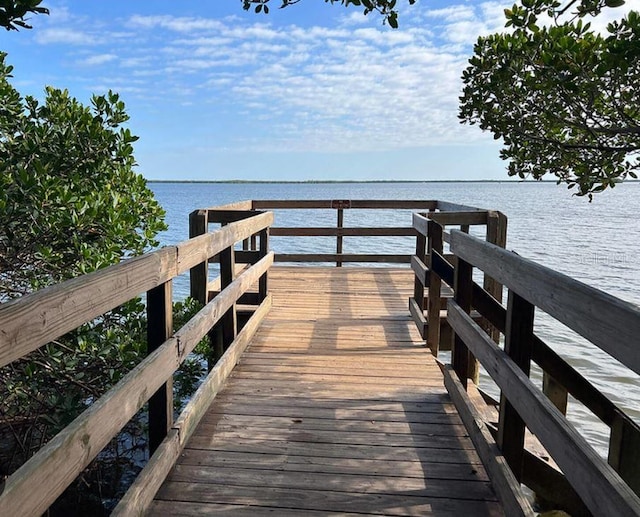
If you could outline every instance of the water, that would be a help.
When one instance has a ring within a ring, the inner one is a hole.
[[[640,183],[626,183],[596,196],[593,202],[573,196],[566,188],[550,183],[357,183],[335,184],[202,184],[153,183],[149,184],[167,213],[168,230],[160,236],[162,244],[173,244],[188,238],[188,215],[192,210],[248,199],[435,199],[502,211],[508,218],[507,248],[551,268],[640,306],[640,228],[637,219],[640,197]],[[537,314],[535,331],[555,350],[635,419],[640,421],[640,377],[544,314]],[[415,245],[412,238],[345,238],[344,252],[412,253]],[[569,403],[569,417],[597,450],[606,455],[609,430],[577,403]],[[410,226],[410,211],[387,212],[348,209],[345,213],[345,226]],[[288,211],[275,211],[276,226],[335,226],[335,211]],[[271,248],[281,252],[328,251],[335,249],[335,238],[272,238]],[[174,286],[178,297],[188,295],[188,279],[184,275]],[[481,385],[496,393],[484,376]],[[534,370],[531,377],[540,384],[540,374]],[[364,247],[374,242],[374,249]]]

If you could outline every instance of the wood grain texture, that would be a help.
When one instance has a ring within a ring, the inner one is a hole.
[[[637,345],[640,332],[640,308],[592,287],[491,244],[479,240],[458,231],[451,231],[451,247],[453,252],[480,269],[500,283],[515,291],[537,307],[558,320],[590,341],[637,373],[640,373],[640,356]]]
[[[618,474],[610,467],[563,416],[541,391],[534,387],[525,374],[484,332],[455,302],[449,302],[448,318],[455,331],[477,357],[523,419],[530,431],[534,433],[564,473],[566,477],[587,506],[594,515],[637,516],[640,512],[640,499],[622,480]]]
[[[351,513],[385,515],[503,515],[488,478],[444,387],[440,370],[410,319],[406,304],[413,292],[413,275],[411,269],[367,268],[300,268],[275,266],[269,271],[273,306],[225,386],[204,415],[150,509],[150,515],[193,514],[220,510],[229,514],[251,507],[253,514]]]

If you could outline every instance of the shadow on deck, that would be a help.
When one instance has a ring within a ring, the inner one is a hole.
[[[226,385],[207,412],[156,497],[150,512],[154,515],[195,515],[207,513],[241,515],[359,514],[392,515],[503,515],[484,469],[444,387],[441,371],[412,323],[405,305],[413,289],[410,269],[369,268],[273,268],[269,279],[274,304]]]

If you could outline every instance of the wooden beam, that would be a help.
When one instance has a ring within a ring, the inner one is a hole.
[[[220,360],[213,368],[177,419],[167,437],[128,490],[112,513],[112,517],[119,517],[143,515],[150,505],[156,493],[164,481],[202,417],[205,411],[209,407],[251,341],[259,325],[271,308],[272,301],[270,295],[261,304]]]
[[[558,320],[587,339],[640,375],[640,357],[637,346],[637,338],[640,334],[640,311],[638,307],[585,284],[498,247],[454,230],[452,234],[451,250],[465,260],[469,261],[502,284],[513,290],[554,318]],[[614,341],[610,336],[617,336]]]
[[[477,357],[523,419],[528,427],[537,437],[556,462],[574,488],[594,515],[637,516],[640,512],[640,500],[619,476],[569,423],[541,391],[535,388],[521,369],[501,350],[497,346],[456,302],[450,301],[448,311],[448,318],[454,330]]]
[[[162,345],[173,334],[172,282],[169,281],[147,292],[147,354],[151,353]],[[148,408],[148,430],[150,455],[154,452],[165,437],[173,422],[173,388],[172,377],[169,377],[165,383],[150,397]]]
[[[530,373],[530,367],[533,344],[533,332],[535,307],[514,292],[510,290],[508,297],[507,318],[506,325],[504,351],[509,357],[523,372],[528,377]],[[525,424],[520,414],[511,404],[504,391],[501,391],[500,411],[497,442],[515,475],[518,480],[522,480],[522,475],[525,433]]]
[[[355,227],[345,228],[323,227],[271,227],[271,236],[336,236],[338,235],[356,237],[385,236],[385,237],[404,236],[415,236],[416,232],[413,228],[407,227]]]
[[[474,406],[450,365],[441,365],[444,377],[445,385],[473,442],[482,462],[486,468],[495,491],[503,506],[507,516],[522,516],[533,517],[535,514],[523,493],[519,482],[510,469],[506,460],[499,449],[479,412]]]
[[[344,262],[360,262],[383,263],[398,263],[409,264],[411,259],[411,255],[359,254],[292,254],[278,253],[276,256],[276,262],[336,262],[341,259]]]
[[[190,268],[190,296],[203,305],[207,303],[208,265],[208,261],[201,261]],[[191,213],[189,217],[189,238],[191,239],[207,233],[207,210],[196,210]]]
[[[126,260],[118,264],[46,288],[0,305],[0,366],[4,366],[89,321],[170,279],[177,275],[176,260],[177,254],[176,247],[171,246],[146,255]]]

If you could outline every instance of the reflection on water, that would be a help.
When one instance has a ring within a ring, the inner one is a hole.
[[[509,219],[508,249],[640,306],[640,226],[636,223],[640,197],[640,183],[627,183],[596,196],[593,202],[572,196],[564,187],[549,183],[508,183],[264,184],[174,184],[154,183],[150,185],[166,211],[169,229],[160,236],[162,244],[173,244],[188,238],[188,214],[195,209],[248,199],[436,199],[503,211]],[[640,420],[640,378],[565,327],[543,314],[537,314],[536,329],[539,336],[634,418]],[[415,244],[413,239],[380,237],[344,238],[344,252],[413,253]],[[345,210],[345,226],[410,226],[411,211]],[[332,210],[275,210],[276,226],[336,226],[336,212]],[[569,403],[569,417],[592,444],[605,455],[609,431],[578,403]],[[335,238],[274,238],[270,246],[278,252],[334,252]],[[184,275],[175,283],[176,296],[181,297],[188,295],[188,275]],[[541,374],[533,369],[532,378],[541,385]],[[482,383],[487,384],[486,375]]]

